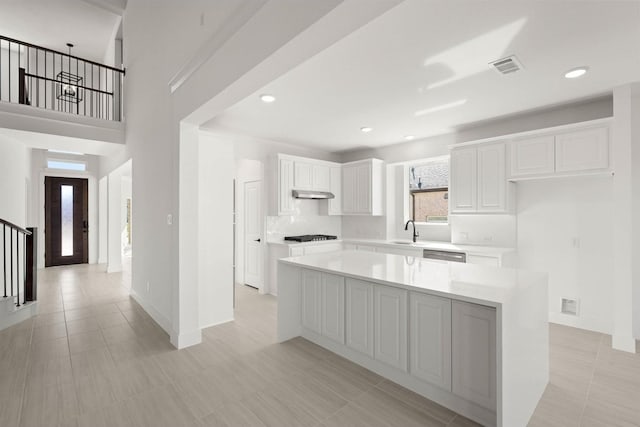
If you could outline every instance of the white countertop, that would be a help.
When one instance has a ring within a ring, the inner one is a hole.
[[[343,243],[361,244],[365,245],[382,246],[402,247],[407,248],[430,249],[464,252],[468,254],[488,255],[501,256],[507,253],[515,252],[515,248],[498,247],[454,244],[448,242],[434,241],[418,241],[414,243],[409,240],[399,239],[391,240],[369,239],[357,239],[347,238],[342,240]],[[404,243],[393,243],[395,242],[406,242]]]
[[[340,239],[335,239],[331,240],[324,240],[304,242],[289,241],[281,240],[268,240],[266,244],[277,245],[281,245],[299,247],[319,245],[325,244],[336,243],[340,243],[344,242]]]
[[[421,291],[454,299],[458,299],[491,306],[497,306],[506,302],[520,290],[547,280],[547,273],[538,273],[507,268],[500,268],[478,265],[430,260],[417,257],[358,251],[342,251],[309,255],[298,257],[283,258],[279,262],[291,265],[384,284],[408,289]]]

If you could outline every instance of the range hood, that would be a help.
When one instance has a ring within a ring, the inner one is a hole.
[[[292,190],[292,197],[299,199],[331,199],[336,198],[334,194],[330,192],[319,191],[303,190]]]

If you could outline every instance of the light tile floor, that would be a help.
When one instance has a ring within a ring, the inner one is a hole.
[[[129,273],[105,274],[101,266],[53,267],[40,272],[39,283],[40,314],[35,318],[0,332],[0,426],[75,426],[79,427],[144,426],[364,426],[436,426],[465,427],[477,424],[302,339],[275,345],[276,300],[243,286],[237,288],[236,321],[204,330],[202,344],[178,352],[169,344],[168,337],[128,295]],[[609,336],[551,324],[551,382],[529,426],[640,426],[640,356],[611,350]]]

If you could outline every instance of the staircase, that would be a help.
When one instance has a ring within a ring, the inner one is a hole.
[[[0,262],[0,274],[2,274],[2,289],[0,289],[0,331],[27,319],[37,314],[37,287],[36,252],[37,248],[36,241],[36,228],[24,229],[8,221],[0,219],[1,230],[0,234],[2,255]]]
[[[0,296],[0,330],[2,330],[28,319],[37,314],[37,301],[28,301],[18,306],[16,305],[17,297],[9,296],[5,298]]]

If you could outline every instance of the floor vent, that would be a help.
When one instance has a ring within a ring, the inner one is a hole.
[[[562,304],[561,311],[563,314],[567,314],[576,316],[578,315],[579,301],[575,299],[572,299],[562,298]]]
[[[497,60],[490,63],[490,64],[498,73],[505,75],[519,71],[524,68],[515,55],[513,55],[508,57]]]

